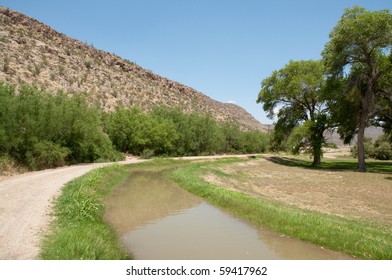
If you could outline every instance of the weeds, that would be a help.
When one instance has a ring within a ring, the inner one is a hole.
[[[65,259],[69,260],[74,259],[128,259],[129,255],[125,251],[118,242],[116,234],[112,229],[103,219],[105,207],[103,201],[104,197],[109,194],[112,188],[125,180],[128,175],[126,167],[121,166],[112,166],[95,170],[67,184],[64,188],[62,194],[55,202],[55,211],[54,215],[55,219],[52,223],[51,228],[51,232],[43,239],[40,254],[40,258],[45,259]]]

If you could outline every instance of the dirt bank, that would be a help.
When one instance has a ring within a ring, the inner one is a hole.
[[[229,189],[245,193],[254,197],[259,198],[278,201],[305,209],[335,215],[378,223],[388,227],[392,227],[392,183],[390,174],[364,173],[349,171],[316,170],[297,167],[290,167],[272,162],[266,159],[258,159],[253,161],[229,164],[218,169],[229,175],[224,177],[211,173],[206,175],[205,180]]]

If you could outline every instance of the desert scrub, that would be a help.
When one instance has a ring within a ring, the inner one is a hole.
[[[265,226],[277,232],[328,248],[346,253],[364,259],[392,259],[392,229],[374,224],[336,216],[324,214],[314,211],[305,210],[285,204],[268,200],[253,198],[242,193],[228,190],[206,182],[202,179],[203,173],[211,172],[217,164],[229,163],[234,161],[220,160],[216,162],[193,163],[173,170],[167,175],[178,183],[181,187],[205,199],[213,204],[228,210],[237,216],[246,220],[257,226]],[[214,171],[215,175],[226,177]]]
[[[129,173],[126,166],[113,165],[113,166],[97,169],[92,171],[87,174],[68,183],[63,189],[62,194],[58,197],[54,203],[54,219],[51,224],[51,229],[49,234],[44,237],[41,245],[40,258],[53,260],[107,259],[128,259],[130,258],[119,243],[116,234],[110,226],[104,221],[103,217],[105,209],[103,199],[109,194],[113,187],[117,186],[127,178]]]

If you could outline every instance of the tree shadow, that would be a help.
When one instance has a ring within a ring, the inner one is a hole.
[[[311,162],[307,160],[295,158],[287,157],[271,156],[273,157],[266,157],[265,159],[272,162],[276,164],[293,167],[299,167],[303,168],[319,170],[338,171],[357,171],[357,162],[354,160],[333,160],[323,161],[319,166],[313,166]],[[392,174],[392,161],[381,162],[383,161],[370,161],[365,164],[367,164],[368,172],[372,173],[376,173],[387,174],[387,175]],[[388,180],[392,180],[392,177],[387,177]]]
[[[280,165],[290,166],[303,167],[313,167],[307,161],[303,160],[285,157],[271,156],[273,157],[269,157],[265,158],[267,160]]]

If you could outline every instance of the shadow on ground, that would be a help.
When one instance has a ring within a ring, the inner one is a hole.
[[[346,170],[351,171],[357,171],[357,164],[356,160],[335,160],[329,159],[322,161],[321,165],[317,166],[313,166],[311,161],[297,158],[285,157],[271,156],[273,157],[266,157],[265,159],[274,163],[281,165],[289,166],[294,167],[299,167],[312,169],[323,170],[323,169],[328,170],[342,171]],[[377,173],[392,174],[392,161],[370,161],[365,164],[367,164],[368,172]],[[386,177],[387,180],[392,180],[392,177]]]

